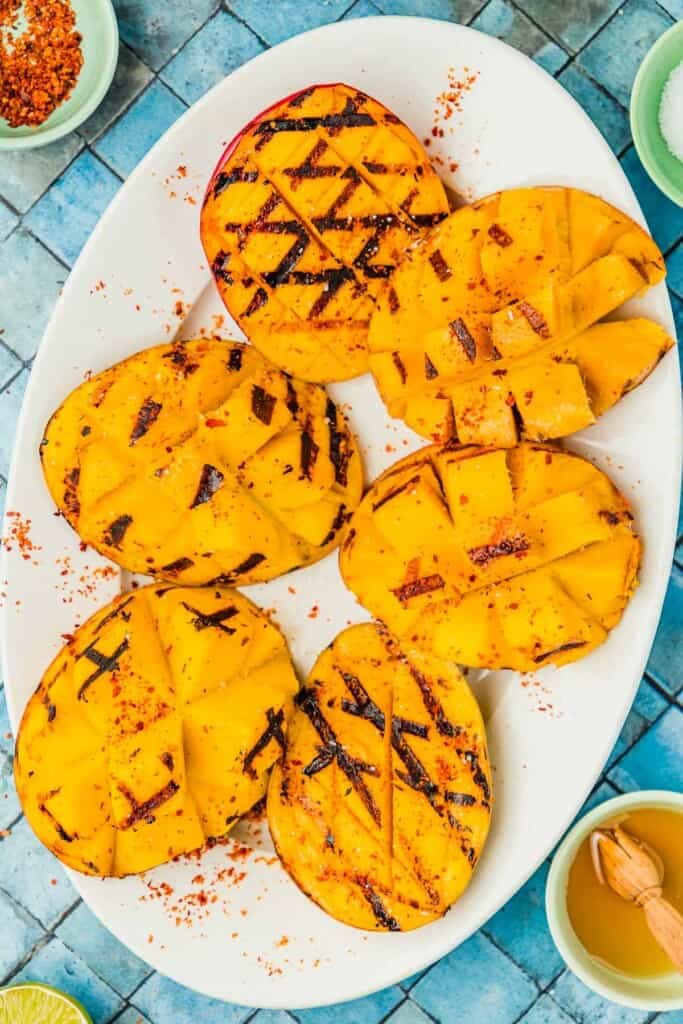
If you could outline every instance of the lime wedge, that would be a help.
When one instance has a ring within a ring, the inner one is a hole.
[[[49,986],[37,983],[28,983],[0,989],[0,1024],[92,1024],[92,1019],[78,1002],[61,992]]]

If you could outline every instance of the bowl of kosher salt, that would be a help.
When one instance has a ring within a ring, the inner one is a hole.
[[[655,183],[671,200],[683,207],[683,19],[662,35],[652,47],[641,64],[632,89],[630,108],[631,128],[636,149],[647,172]]]

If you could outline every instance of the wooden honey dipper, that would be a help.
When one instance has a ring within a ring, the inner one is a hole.
[[[659,855],[646,844],[618,826],[593,830],[591,837],[591,849],[595,871],[600,882],[608,884],[613,891],[623,899],[634,903],[644,911],[649,929],[656,942],[664,951],[679,973],[683,973],[683,916],[662,896],[663,864]]]

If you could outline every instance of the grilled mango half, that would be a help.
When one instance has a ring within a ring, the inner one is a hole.
[[[553,446],[523,443],[511,449],[444,446],[430,446],[397,463],[370,488],[353,517],[339,555],[343,579],[365,607],[402,641],[469,666],[531,671],[549,664],[562,665],[580,658],[602,643],[618,622],[635,587],[641,551],[628,504],[604,474],[585,459]]]
[[[367,623],[344,630],[318,659],[296,701],[298,708],[291,723],[285,759],[274,768],[269,785],[267,806],[270,831],[286,870],[305,893],[335,918],[365,930],[411,930],[442,916],[466,888],[488,833],[491,805],[491,779],[481,712],[464,678],[453,665],[411,650],[409,654],[379,625]]]
[[[268,579],[321,558],[339,543],[340,531],[362,492],[362,469],[353,438],[341,413],[321,388],[292,379],[268,363],[253,346],[207,339],[150,348],[86,381],[69,396],[48,423],[40,450],[48,488],[62,513],[84,541],[129,570],[189,584],[241,585]]]
[[[227,150],[209,185],[201,217],[201,238],[216,284],[229,312],[255,346],[279,366],[305,380],[321,382],[352,378],[368,370],[367,333],[371,314],[405,248],[448,213],[446,194],[420,143],[399,118],[375,100],[343,83],[310,87],[273,106],[249,124]]]
[[[415,431],[437,443],[455,439],[464,444],[514,445],[519,439],[538,440],[562,437],[588,425],[646,377],[674,342],[659,325],[642,318],[596,323],[629,298],[664,279],[664,260],[655,243],[638,224],[599,198],[576,189],[543,187],[504,191],[455,212],[413,249],[393,276],[372,319],[369,337],[370,367],[390,414],[404,419]]]
[[[37,836],[66,865],[89,875],[120,876],[140,872],[202,846],[207,839],[224,835],[265,794],[268,772],[284,747],[287,724],[298,687],[284,639],[276,627],[242,595],[227,589],[189,589],[154,585],[120,597],[89,619],[52,662],[25,711],[17,739],[15,770],[17,789],[26,815]]]

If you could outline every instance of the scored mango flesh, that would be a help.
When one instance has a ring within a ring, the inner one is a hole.
[[[313,86],[274,106],[249,125],[221,162],[210,183],[201,216],[201,238],[217,287],[231,315],[256,347],[278,365],[302,379],[321,382],[352,378],[368,370],[367,332],[371,314],[404,249],[449,212],[445,192],[420,143],[406,125],[379,102],[344,84]]]
[[[16,785],[26,816],[39,839],[67,866],[88,874],[118,876],[141,872],[203,846],[208,839],[222,836],[264,796],[269,770],[284,747],[286,730],[298,685],[284,640],[277,628],[243,596],[232,590],[164,587],[157,584],[119,597],[89,619],[55,658],[28,704],[18,734],[15,762]]]
[[[44,474],[53,499],[81,539],[127,569],[185,583],[245,584],[265,580],[321,558],[339,543],[342,526],[362,495],[362,466],[346,420],[321,388],[294,380],[270,364],[252,346],[207,338],[150,348],[88,380],[70,394],[48,423],[41,449]]]
[[[491,781],[482,715],[469,687],[455,666],[429,655],[406,651],[377,624],[363,624],[343,631],[319,657],[296,701],[298,708],[291,723],[285,759],[274,767],[268,790],[267,808],[270,831],[283,864],[299,887],[324,910],[341,921],[368,930],[410,930],[442,916],[467,887],[487,835],[491,808]]]
[[[404,419],[416,432],[434,441],[512,446],[520,439],[541,440],[566,436],[588,425],[646,377],[674,342],[660,326],[644,318],[596,324],[634,295],[664,279],[664,260],[655,243],[638,224],[599,198],[576,189],[541,187],[503,191],[455,212],[413,248],[394,275],[372,319],[369,336],[371,372],[391,415]]]
[[[619,620],[635,586],[641,551],[629,506],[606,476],[587,460],[553,446],[524,443],[512,449],[430,446],[397,463],[373,484],[353,516],[340,552],[340,567],[345,582],[371,614],[385,624],[401,641],[471,667],[506,668],[529,672],[549,664],[561,665],[581,658],[603,642]]]

